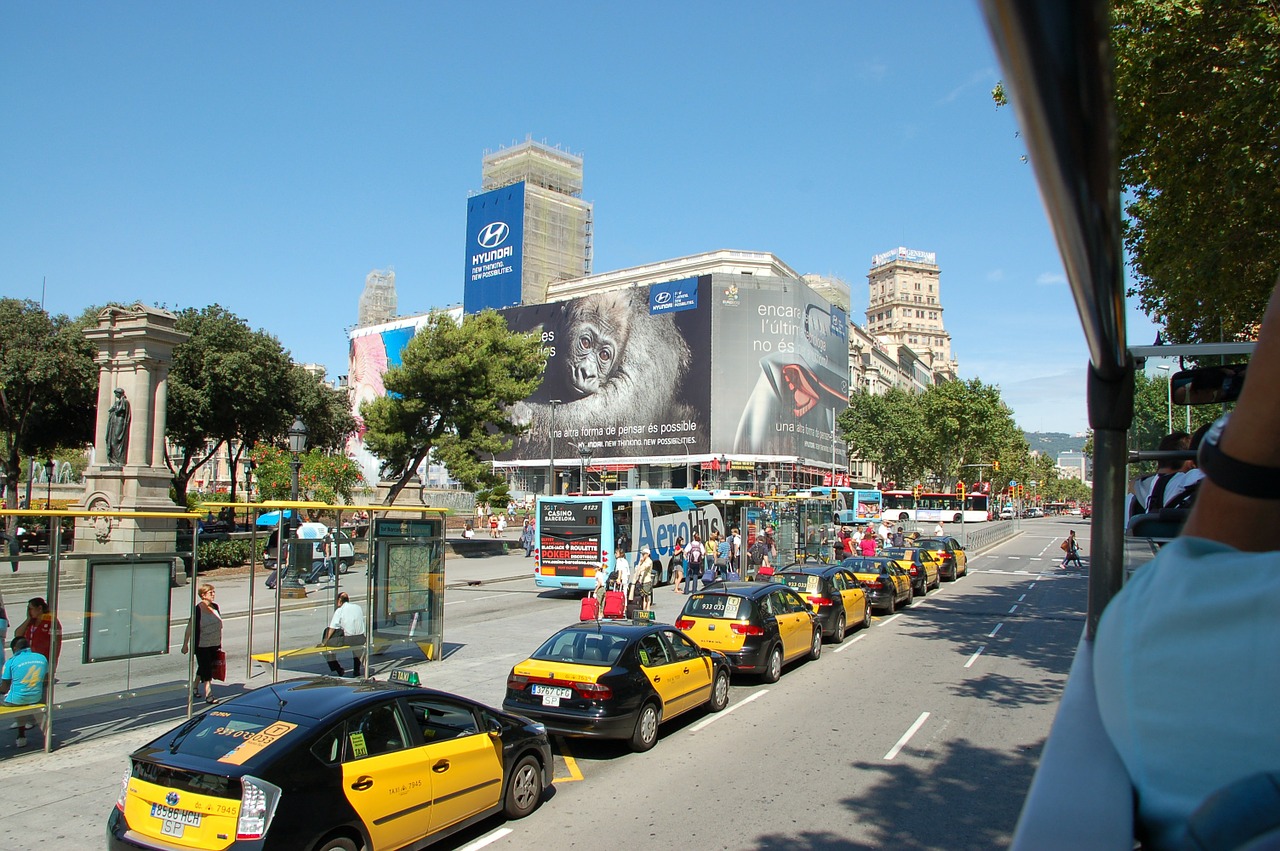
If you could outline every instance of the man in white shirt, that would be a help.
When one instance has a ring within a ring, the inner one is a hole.
[[[362,609],[357,604],[350,602],[347,592],[340,592],[336,599],[336,608],[328,628],[324,632],[323,642],[327,646],[336,646],[361,647],[365,642],[365,621]],[[326,653],[325,657],[331,670],[338,676],[344,676],[345,672],[334,653]],[[352,677],[360,677],[362,668],[360,651],[353,649]]]

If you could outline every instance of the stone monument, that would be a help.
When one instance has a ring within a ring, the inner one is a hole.
[[[176,316],[166,311],[137,303],[130,307],[110,306],[99,312],[96,326],[85,330],[85,335],[98,349],[95,362],[100,370],[93,461],[85,472],[85,493],[82,508],[89,511],[182,511],[169,497],[171,475],[165,462],[167,380],[174,347],[190,336],[176,329]],[[77,524],[75,548],[77,552],[174,552],[176,521],[164,518],[129,520],[103,518]]]

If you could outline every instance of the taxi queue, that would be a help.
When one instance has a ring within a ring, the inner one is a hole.
[[[888,613],[967,571],[966,551],[952,538],[918,539],[913,547],[834,564],[794,563],[766,581],[718,581],[691,595],[674,625],[642,620],[585,620],[559,630],[511,670],[501,711],[450,693],[420,687],[416,672],[395,671],[388,682],[311,676],[260,687],[198,714],[132,753],[106,830],[110,849],[164,849],[345,851],[422,848],[498,813],[515,820],[533,812],[546,797],[553,771],[550,735],[627,740],[635,752],[655,746],[662,723],[694,710],[722,711],[728,706],[731,677],[740,673],[776,683],[791,662],[820,658],[824,642],[841,643],[849,630],[869,628],[874,608]]]

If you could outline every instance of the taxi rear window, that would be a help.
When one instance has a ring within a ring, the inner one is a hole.
[[[158,740],[155,744],[162,746],[171,753],[199,757],[234,765],[242,765],[261,754],[278,752],[280,742],[291,738],[290,734],[297,730],[297,725],[268,717],[218,710],[213,710],[192,720],[189,726],[184,725],[167,739]]]
[[[540,660],[603,666],[612,666],[616,663],[627,643],[627,639],[622,636],[571,628],[555,634],[533,653],[531,658]]]
[[[720,594],[695,594],[686,605],[683,613],[688,616],[738,620],[749,619],[753,609],[753,601],[747,598],[734,595]]]
[[[880,574],[887,571],[887,567],[886,563],[880,560],[863,559],[861,560],[847,560],[841,565],[857,574]]]
[[[805,574],[782,574],[781,579],[787,586],[803,594],[818,594],[820,585],[820,577],[815,575]]]

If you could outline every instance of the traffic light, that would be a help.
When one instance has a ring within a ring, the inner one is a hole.
[[[915,499],[919,498],[922,491],[922,486],[918,484],[913,486],[912,492]]]
[[[1000,472],[1000,462],[997,460],[993,460],[993,472]]]
[[[958,482],[956,488],[957,495],[960,497],[961,501],[963,501],[965,497],[966,493],[966,488],[964,482]]]

